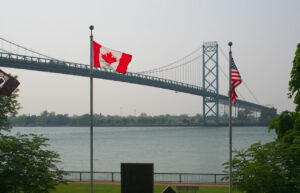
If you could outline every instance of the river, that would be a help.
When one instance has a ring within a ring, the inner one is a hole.
[[[228,127],[94,127],[94,171],[120,172],[120,163],[125,162],[141,162],[154,163],[154,172],[163,172],[202,173],[222,173],[223,169],[222,163],[228,160]],[[12,134],[19,132],[23,134],[28,133],[41,134],[45,137],[49,138],[50,149],[60,153],[62,161],[60,167],[68,171],[89,171],[90,167],[90,140],[89,127],[13,127]],[[253,143],[260,141],[264,143],[274,140],[275,136],[274,132],[269,133],[267,127],[233,127],[233,149],[247,148]]]

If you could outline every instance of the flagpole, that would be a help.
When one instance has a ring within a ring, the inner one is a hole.
[[[93,34],[92,32],[94,28],[92,24],[89,28],[91,32],[90,39],[90,192],[93,193]]]
[[[232,193],[232,54],[231,50],[232,42],[229,42],[228,44],[230,49],[229,54],[229,181],[230,185],[229,188],[229,192]]]

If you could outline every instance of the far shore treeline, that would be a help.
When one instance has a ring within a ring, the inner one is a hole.
[[[181,115],[168,115],[170,114],[152,116],[142,113],[137,116],[128,116],[108,115],[104,115],[100,114],[94,114],[94,126],[199,126],[204,125],[202,115],[198,114],[191,116],[185,114]],[[31,126],[90,126],[90,118],[89,114],[77,115],[70,116],[67,114],[57,114],[53,112],[49,112],[45,110],[39,115],[22,115],[15,117],[10,117],[9,122],[14,126],[20,126],[24,127]],[[244,126],[250,125],[265,126],[269,125],[271,121],[276,115],[276,109],[273,108],[269,109],[264,109],[258,116],[249,109],[240,110],[235,118],[233,118],[233,124],[236,125]],[[219,117],[219,124],[216,124],[215,117],[211,116],[207,117],[207,125],[227,125],[228,115],[224,114]]]

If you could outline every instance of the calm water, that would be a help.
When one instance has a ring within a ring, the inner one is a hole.
[[[154,163],[155,172],[181,172],[204,173],[222,173],[223,170],[222,163],[228,160],[228,127],[129,127],[94,127],[94,171],[111,171],[116,172],[120,171],[120,162],[147,162]],[[62,161],[61,167],[66,170],[81,171],[89,171],[90,167],[90,139],[88,127],[38,127],[34,128],[18,127],[14,127],[12,132],[43,134],[44,137],[50,138],[51,149],[55,150],[61,155]],[[233,127],[233,149],[248,148],[252,143],[260,141],[264,143],[273,140],[275,136],[274,132],[268,133],[267,127]]]

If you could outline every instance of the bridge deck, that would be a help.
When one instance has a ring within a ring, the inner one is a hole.
[[[212,100],[217,100],[222,101],[226,104],[228,100],[228,96],[218,94],[213,92],[209,90],[205,90],[201,87],[166,79],[146,75],[137,73],[129,72],[122,74],[116,73],[108,69],[102,68],[94,68],[94,78],[97,78],[111,80],[125,82],[136,84],[144,85],[171,90],[195,95],[208,97]],[[82,64],[57,60],[42,58],[20,55],[0,52],[0,66],[4,67],[31,70],[48,72],[65,74],[88,77],[90,76],[90,66]],[[242,100],[237,100],[237,104],[240,106],[244,106],[257,109],[267,108],[267,107],[253,103]]]

